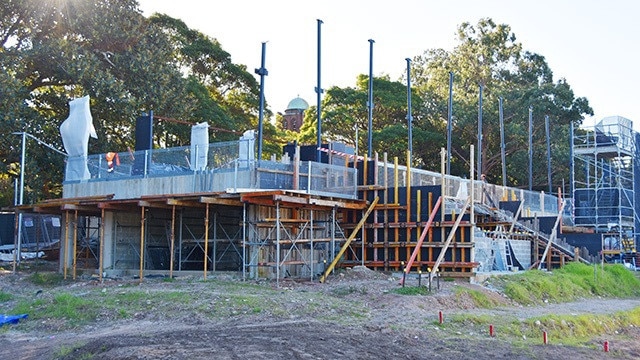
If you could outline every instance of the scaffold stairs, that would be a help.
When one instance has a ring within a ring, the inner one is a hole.
[[[541,244],[545,246],[545,251],[548,251],[550,247],[557,251],[559,251],[572,258],[575,257],[574,247],[565,243],[561,243],[557,241],[557,230],[564,206],[564,203],[559,211],[557,220],[551,235],[550,236],[534,229],[515,218],[519,215],[520,209],[516,215],[501,209],[492,208],[487,209],[492,217],[500,222],[511,223],[511,228],[507,235],[514,232],[527,234],[533,238],[537,238]],[[579,258],[580,261],[588,263],[587,259]]]

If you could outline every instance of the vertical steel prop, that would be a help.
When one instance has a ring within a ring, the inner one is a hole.
[[[375,41],[373,39],[369,39],[370,50],[369,59],[369,74],[368,97],[367,105],[368,109],[368,146],[367,155],[370,159],[372,156],[372,131],[373,126],[372,122],[373,106],[373,45]]]
[[[482,163],[482,159],[483,127],[483,85],[479,85],[479,90],[478,115],[478,146],[477,153],[477,176],[479,180],[483,174]]]
[[[317,149],[316,161],[321,163],[321,156],[322,134],[321,111],[321,98],[323,90],[321,87],[321,25],[323,24],[323,20],[317,19],[317,85],[315,89],[317,96]]]
[[[533,143],[532,145],[533,139],[533,109],[531,105],[529,108],[528,137],[528,151],[529,169],[528,190],[530,191],[532,190],[533,174]]]
[[[407,111],[408,133],[408,150],[411,157],[412,155],[412,123],[413,119],[412,114],[412,105],[411,100],[412,102],[411,81],[411,59],[406,57],[407,67]]]
[[[499,117],[500,125],[501,147],[502,173],[502,183],[503,187],[507,187],[506,170],[506,156],[505,133],[504,125],[503,106],[503,99],[501,96],[499,99]]]
[[[453,72],[449,72],[449,94],[448,109],[447,132],[447,157],[446,170],[446,174],[450,174],[451,155],[452,131],[452,126],[453,112],[452,108],[453,100],[453,96],[452,92],[454,75]]]
[[[551,157],[550,134],[550,130],[549,117],[547,114],[545,117],[545,129],[546,135],[547,157],[547,170],[548,184],[549,194],[552,194],[552,182],[551,161]]]
[[[266,42],[262,42],[261,61],[261,66],[259,69],[255,69],[256,74],[260,75],[260,91],[259,116],[258,139],[258,162],[262,159],[263,132],[264,105],[264,79],[268,72],[265,66],[265,62]]]

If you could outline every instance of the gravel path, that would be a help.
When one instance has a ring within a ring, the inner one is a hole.
[[[640,299],[595,298],[591,299],[584,299],[572,302],[560,303],[551,303],[543,305],[529,306],[514,306],[502,307],[491,309],[474,309],[473,314],[483,314],[497,316],[512,316],[520,320],[554,314],[555,315],[603,314],[612,314],[618,311],[628,311],[640,306]],[[461,310],[455,310],[451,313],[459,313],[464,312]]]

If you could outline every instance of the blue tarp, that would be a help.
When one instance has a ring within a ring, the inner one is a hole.
[[[28,316],[28,314],[12,315],[6,315],[0,314],[0,326],[2,326],[5,324],[16,324],[21,319],[26,319]]]

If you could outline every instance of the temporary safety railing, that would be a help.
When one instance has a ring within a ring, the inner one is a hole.
[[[526,217],[541,216],[557,216],[560,203],[557,196],[540,192],[530,191],[491,184],[477,180],[473,182],[476,203],[481,202],[492,207],[498,208],[501,201],[512,201],[519,202],[524,200],[523,211],[522,215]],[[410,177],[407,176],[407,166],[395,165],[390,163],[378,162],[378,173],[379,185],[386,187],[392,187],[396,180],[395,175],[400,186],[407,186],[407,179],[410,178],[411,186],[430,186],[434,185],[441,186],[443,181],[445,182],[445,196],[458,197],[464,201],[470,191],[471,180],[420,169],[412,168]],[[445,204],[444,210],[449,214],[457,209],[450,208]]]
[[[89,175],[85,178],[67,175],[64,183],[90,182],[185,176],[194,178],[188,191],[203,192],[250,189],[274,189],[295,190],[312,194],[322,194],[352,199],[357,197],[357,170],[349,167],[313,162],[300,162],[298,168],[286,157],[281,161],[255,160],[247,148],[246,140],[211,144],[202,152],[196,147],[182,147],[90,155],[85,159]],[[77,165],[79,159],[72,161]]]

